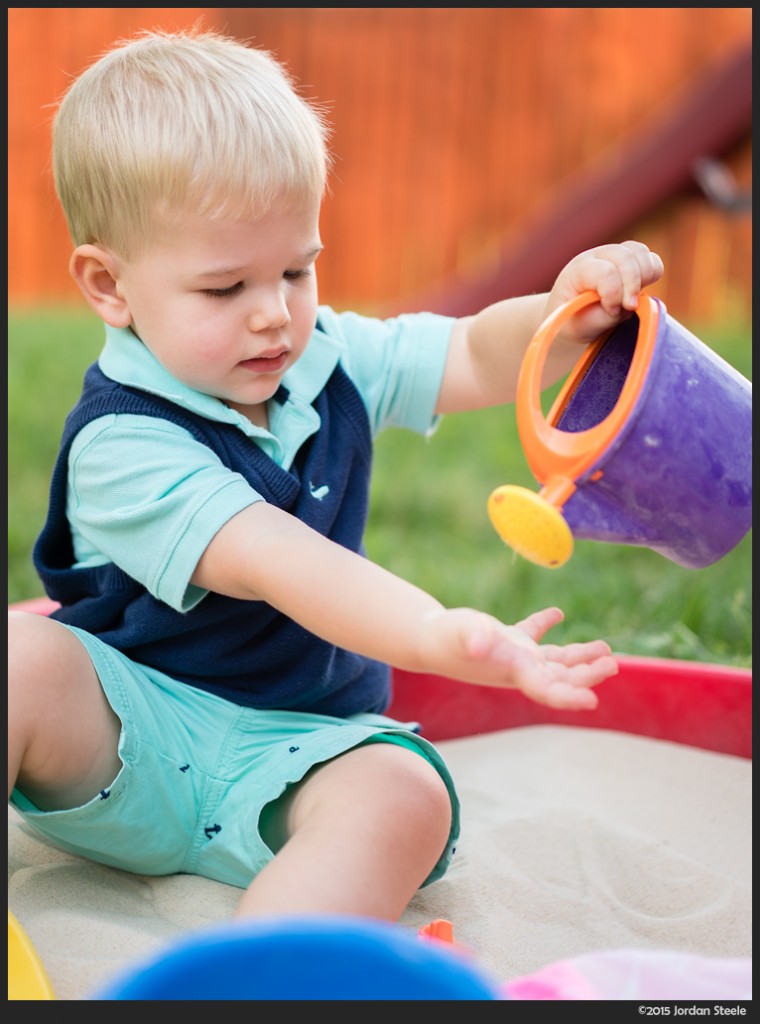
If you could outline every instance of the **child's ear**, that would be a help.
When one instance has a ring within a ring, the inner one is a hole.
[[[94,311],[104,322],[113,327],[128,327],[132,321],[131,312],[118,287],[118,260],[109,252],[100,246],[92,244],[85,244],[76,248],[72,255],[69,266],[70,273]]]

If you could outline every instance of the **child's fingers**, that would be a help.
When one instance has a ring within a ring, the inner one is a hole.
[[[609,316],[617,317],[625,310],[631,311],[636,308],[642,285],[642,269],[637,255],[626,246],[601,247],[593,252],[593,257],[584,265],[582,276],[585,287],[593,287],[599,294],[601,306]]]
[[[592,641],[571,643],[563,646],[551,644],[542,645],[541,650],[546,659],[567,666],[579,665],[590,662],[596,659],[611,655],[611,648],[604,640],[594,640]]]
[[[643,243],[630,240],[624,243],[599,246],[580,255],[568,266],[571,271],[568,283],[576,294],[588,289],[594,290],[599,294],[601,307],[607,315],[617,319],[624,311],[630,312],[636,309],[642,288],[658,280],[664,270],[662,260]]]
[[[593,675],[588,675],[586,685],[573,684],[565,680],[552,678],[551,673],[529,671],[520,679],[520,688],[525,695],[537,703],[560,710],[594,710],[598,705],[598,698],[593,689]]]
[[[548,607],[533,613],[517,623],[515,628],[522,630],[533,640],[537,641],[541,639],[547,631],[564,620],[564,613],[558,607]]]
[[[661,258],[644,244],[630,239],[620,246],[621,260],[618,265],[623,289],[622,305],[624,309],[633,310],[637,307],[640,291],[649,284],[659,279],[663,270],[663,266]]]
[[[629,250],[636,260],[639,267],[639,276],[643,287],[656,282],[664,273],[664,265],[660,256],[643,243],[633,240],[622,243],[622,248]]]
[[[592,689],[579,689],[563,683],[555,682],[547,688],[544,699],[540,702],[554,709],[575,711],[588,710],[595,710],[599,703],[599,698]]]
[[[521,689],[528,697],[539,703],[558,709],[575,710],[597,708],[598,698],[592,688],[618,672],[617,662],[610,656],[603,656],[589,663],[576,665],[571,667],[556,664],[530,665],[526,662],[516,668],[515,674]]]

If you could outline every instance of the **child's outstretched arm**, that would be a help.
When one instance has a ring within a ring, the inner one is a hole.
[[[541,323],[556,309],[584,291],[595,290],[601,301],[586,308],[568,322],[556,338],[548,353],[543,378],[544,388],[559,379],[573,367],[579,358],[578,344],[587,344],[631,315],[636,308],[641,290],[657,281],[663,274],[663,261],[642,242],[628,241],[624,243],[599,246],[577,255],[561,271],[550,293],[511,298],[487,307],[476,315],[460,319],[453,328],[445,371],[436,411],[441,414],[513,402],[515,398],[518,375],[526,348]]]
[[[607,644],[599,640],[563,646],[537,643],[548,629],[562,620],[562,612],[554,607],[539,611],[516,625],[507,625],[488,614],[467,608],[446,609],[428,593],[327,539],[282,510],[260,501],[237,514],[215,535],[199,562],[191,582],[201,587],[237,598],[266,601],[318,636],[338,646],[407,670],[443,675],[469,683],[518,688],[535,701],[560,709],[592,709],[599,701],[591,688],[618,671]]]

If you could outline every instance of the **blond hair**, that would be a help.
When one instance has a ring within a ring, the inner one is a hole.
[[[73,82],[58,107],[53,124],[53,166],[56,188],[75,245],[97,242],[128,258],[150,239],[151,223],[157,210],[190,210],[201,215],[255,217],[265,213],[276,196],[295,203],[322,199],[329,171],[328,128],[320,107],[299,96],[286,69],[269,53],[211,31],[178,33],[144,32],[132,40],[119,42]]]

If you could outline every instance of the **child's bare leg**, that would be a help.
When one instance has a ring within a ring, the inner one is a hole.
[[[92,664],[83,646],[71,632],[54,620],[36,614],[10,611],[8,628],[8,795],[17,783],[27,798],[44,810],[63,809],[83,803],[112,782],[121,767],[117,752],[120,722],[107,702]]]
[[[278,809],[284,846],[252,882],[239,904],[237,916],[285,913],[344,913],[395,921],[440,858],[448,839],[451,823],[450,797],[443,781],[431,764],[414,752],[396,745],[378,743],[358,747],[314,769],[285,796]]]

